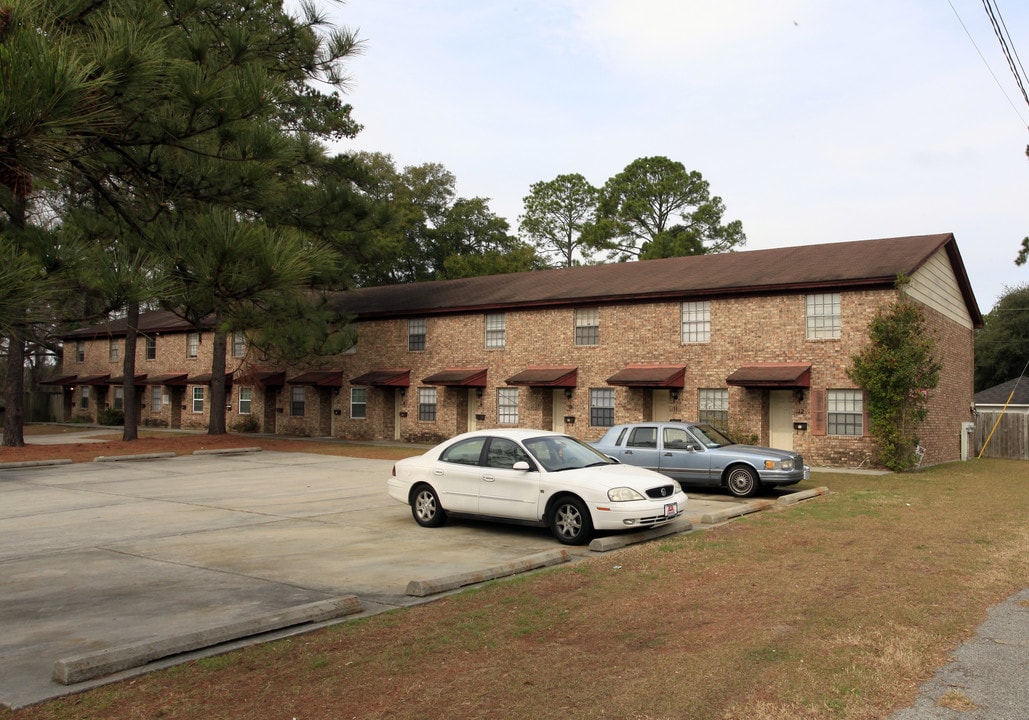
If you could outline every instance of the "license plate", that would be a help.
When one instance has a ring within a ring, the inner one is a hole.
[[[678,507],[677,503],[666,503],[665,506],[665,513],[666,517],[675,517],[678,513]]]

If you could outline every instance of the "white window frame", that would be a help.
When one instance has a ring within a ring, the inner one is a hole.
[[[352,387],[350,391],[350,417],[353,419],[367,419],[367,387]]]
[[[203,413],[206,393],[206,387],[201,385],[193,386],[192,395],[192,412],[198,414]]]
[[[728,429],[729,399],[728,390],[723,388],[698,388],[698,419],[701,423],[706,422],[724,430]]]
[[[162,400],[163,390],[161,385],[152,385],[150,395],[150,409],[152,413],[157,413],[161,412],[162,406]]]
[[[819,293],[806,295],[805,327],[807,340],[816,340],[837,339],[841,338],[841,298],[840,293]]]
[[[306,390],[305,386],[291,386],[290,397],[290,417],[304,417],[306,413]]]
[[[600,318],[599,308],[593,308],[579,308],[574,310],[574,346],[599,346]]]
[[[497,388],[497,403],[498,423],[504,425],[517,425],[519,421],[519,397],[518,388]]]
[[[253,395],[251,387],[240,387],[238,397],[238,414],[243,415],[250,415],[252,412],[252,403]]]
[[[124,410],[124,386],[120,385],[114,385],[113,390],[112,407],[116,410]]]
[[[611,427],[615,425],[615,388],[591,388],[589,396],[590,402],[590,427]]]
[[[77,340],[76,343],[75,356],[74,363],[84,363],[85,359],[85,351],[86,345],[84,340]]]
[[[423,318],[416,318],[408,320],[408,350],[414,352],[420,352],[426,350],[427,338],[427,319]]]
[[[144,336],[145,354],[145,360],[156,360],[156,336],[150,335]]]
[[[80,389],[80,398],[79,409],[89,409],[90,391],[90,386],[82,386]]]
[[[246,350],[246,344],[245,335],[242,330],[238,330],[233,333],[231,345],[231,357],[244,357]]]
[[[117,338],[111,338],[109,341],[109,362],[117,362],[119,359],[119,346]]]
[[[435,422],[437,418],[437,393],[435,387],[424,387],[419,388],[418,409],[418,421]]]
[[[186,333],[186,357],[191,359],[198,358],[200,337],[199,332],[193,331]]]
[[[850,389],[828,389],[826,395],[826,431],[828,435],[848,437],[861,437],[864,433],[864,399],[862,390]]]
[[[681,344],[710,343],[710,301],[688,301],[681,304]]]
[[[485,347],[488,349],[503,349],[506,345],[506,317],[505,313],[488,313],[484,315],[485,338]]]

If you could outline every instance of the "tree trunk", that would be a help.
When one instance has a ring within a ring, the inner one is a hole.
[[[24,340],[12,333],[8,340],[8,350],[7,377],[5,390],[6,404],[4,419],[3,446],[8,447],[24,447],[23,427],[24,401],[24,367],[25,345]]]
[[[139,405],[137,398],[135,381],[136,367],[136,348],[140,310],[138,302],[133,302],[128,305],[126,318],[127,326],[124,348],[123,370],[124,382],[123,399],[124,403],[123,412],[124,417],[123,434],[123,441],[132,441],[138,439]]]
[[[226,434],[226,366],[227,332],[222,325],[220,318],[216,317],[213,336],[212,349],[211,403],[209,415],[209,423],[208,434],[213,435]]]

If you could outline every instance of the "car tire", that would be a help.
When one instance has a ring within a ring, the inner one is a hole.
[[[733,496],[740,497],[750,497],[758,493],[760,489],[760,483],[756,472],[751,468],[741,465],[730,467],[726,479],[726,485],[729,491]]]
[[[432,487],[426,484],[420,484],[413,489],[411,496],[411,509],[414,520],[423,527],[439,527],[446,521],[446,513],[440,503],[438,495]]]
[[[582,501],[575,497],[568,496],[557,500],[554,504],[550,513],[549,524],[552,533],[561,543],[569,545],[579,545],[587,543],[592,536],[593,530],[592,521],[588,509]]]

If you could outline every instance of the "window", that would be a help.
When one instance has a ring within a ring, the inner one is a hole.
[[[79,363],[83,363],[85,359],[85,340],[76,340],[76,347],[75,351],[74,362]]]
[[[465,465],[479,465],[482,452],[486,440],[483,436],[466,440],[456,443],[445,450],[440,457],[440,461]]]
[[[436,388],[432,387],[428,388],[419,388],[418,421],[436,421],[437,400],[436,395]]]
[[[615,393],[614,389],[590,389],[590,425],[596,427],[610,427],[614,425],[615,398]]]
[[[599,344],[599,308],[588,308],[586,309],[576,309],[575,312],[574,344],[578,346],[595,346]]]
[[[505,347],[506,341],[506,321],[504,313],[491,313],[485,315],[485,348],[501,348]]]
[[[302,386],[293,386],[291,390],[290,415],[296,417],[303,417],[305,414],[306,387]]]
[[[499,424],[518,425],[518,388],[499,388],[497,392],[498,420]]]
[[[159,413],[162,408],[162,388],[158,385],[152,385],[150,393],[150,409],[152,413]]]
[[[117,339],[113,338],[109,340],[109,362],[117,362],[119,358],[119,347]]]
[[[826,293],[824,294],[814,294],[806,296],[806,336],[807,340],[822,339],[839,339],[841,335],[841,316],[840,293]]]
[[[829,435],[858,436],[863,435],[863,403],[862,390],[828,390],[826,399],[827,419],[827,431]]]
[[[702,423],[708,423],[724,431],[728,428],[728,389],[698,389],[698,421]]]
[[[350,411],[350,417],[357,419],[365,419],[367,416],[367,388],[363,387],[356,387],[351,388]]]
[[[512,469],[515,463],[523,461],[531,464],[528,454],[515,442],[505,438],[495,438],[490,441],[486,465],[491,468]]]
[[[426,347],[426,343],[427,321],[423,317],[422,319],[413,319],[409,320],[408,333],[408,341],[409,351],[424,351]]]
[[[145,336],[145,360],[156,360],[156,336]]]
[[[240,387],[239,390],[238,413],[241,415],[249,415],[252,411],[252,388],[248,387]]]
[[[81,388],[80,401],[79,405],[80,409],[88,409],[89,405],[90,393],[90,386],[82,386]]]
[[[245,336],[243,331],[235,331],[232,336],[231,353],[231,357],[244,357],[246,345],[245,342]]]
[[[705,343],[710,342],[710,303],[706,301],[700,302],[683,302],[681,310],[681,340],[682,344],[695,343]]]
[[[113,390],[113,408],[116,410],[124,410],[124,386],[116,385]]]
[[[627,442],[627,447],[646,448],[657,449],[657,428],[652,426],[633,427]]]
[[[192,413],[202,413],[204,410],[205,390],[205,386],[194,386],[192,393]]]
[[[198,332],[189,332],[186,337],[187,351],[187,358],[198,358],[199,340],[200,340]]]

